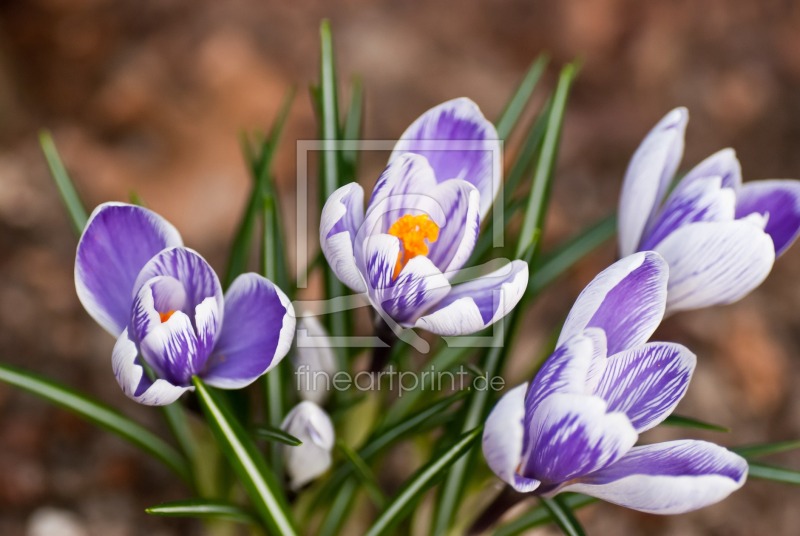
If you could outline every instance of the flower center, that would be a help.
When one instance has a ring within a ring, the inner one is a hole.
[[[167,322],[172,315],[177,311],[174,310],[170,310],[164,313],[159,312],[161,323],[163,323]]]
[[[426,214],[417,215],[406,214],[394,222],[387,233],[400,239],[402,247],[397,260],[393,276],[396,279],[401,271],[410,260],[419,255],[427,255],[429,250],[428,243],[436,242],[439,235],[439,226]]]

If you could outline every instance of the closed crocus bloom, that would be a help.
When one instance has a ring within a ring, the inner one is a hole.
[[[632,158],[625,177],[619,207],[619,248],[622,256],[638,251],[654,250],[659,252],[670,265],[668,312],[692,309],[733,302],[743,297],[759,285],[768,275],[776,257],[785,251],[800,233],[800,180],[765,180],[742,184],[740,165],[732,149],[725,149],[712,155],[689,171],[667,195],[682,157],[688,114],[684,108],[678,108],[666,115],[646,137]]]
[[[294,446],[285,445],[283,449],[287,472],[289,476],[291,489],[296,490],[315,479],[328,470],[331,464],[331,452],[334,446],[335,436],[332,422],[326,412],[313,402],[309,401],[303,401],[292,409],[286,417],[281,426],[282,430],[302,441],[302,445]]]
[[[293,363],[296,369],[297,385],[301,398],[322,405],[329,397],[332,379],[337,370],[337,362],[326,331],[316,318],[316,317],[300,317],[297,324],[296,351],[293,357]]]
[[[524,261],[514,261],[478,279],[451,285],[451,281],[471,255],[477,240],[481,219],[490,208],[500,183],[499,143],[495,129],[483,116],[475,104],[467,99],[457,99],[433,108],[412,124],[398,143],[387,167],[377,181],[365,212],[363,188],[356,183],[347,184],[332,194],[323,208],[320,230],[321,247],[330,266],[340,280],[354,291],[367,294],[372,305],[384,316],[404,327],[417,327],[442,335],[459,335],[473,333],[499,320],[517,304],[527,286],[528,266]]]
[[[551,496],[564,491],[580,492],[639,511],[660,514],[684,513],[718,502],[743,485],[749,468],[744,458],[709,442],[687,440],[635,446],[640,434],[662,422],[672,411],[686,392],[697,359],[688,349],[675,343],[647,342],[664,315],[668,273],[667,265],[656,252],[644,252],[625,257],[597,276],[580,295],[568,317],[555,350],[531,382],[512,389],[502,397],[486,421],[483,439],[483,452],[492,471],[518,491]]]
[[[190,378],[197,375],[216,388],[234,389],[246,386],[275,366],[289,350],[294,333],[295,321],[292,306],[285,294],[266,279],[254,273],[240,275],[224,294],[216,273],[199,254],[185,247],[177,230],[159,215],[145,208],[121,203],[108,203],[98,206],[90,217],[77,248],[75,275],[78,297],[89,314],[118,340],[111,356],[116,379],[127,396],[142,404],[161,405],[172,403],[184,392],[193,389]]]

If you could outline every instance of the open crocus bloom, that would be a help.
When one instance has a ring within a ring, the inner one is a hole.
[[[641,252],[622,259],[597,276],[580,295],[568,317],[555,350],[532,381],[512,389],[502,397],[486,421],[482,446],[488,465],[502,479],[517,490],[551,496],[563,491],[580,492],[640,511],[661,514],[678,514],[718,502],[743,485],[748,467],[745,459],[719,446],[701,441],[675,441],[634,447],[639,434],[664,421],[685,394],[695,365],[695,356],[682,345],[647,341],[663,318],[667,288],[667,265],[656,252]]]
[[[183,247],[181,237],[174,227],[154,212],[141,207],[119,203],[106,203],[96,208],[89,220],[78,245],[75,269],[76,288],[80,300],[89,314],[117,339],[112,358],[115,376],[126,395],[144,405],[162,405],[173,403],[184,391],[193,389],[190,378],[196,375],[215,387],[231,389],[244,387],[276,365],[289,350],[294,333],[295,321],[292,305],[284,294],[268,280],[254,273],[241,275],[232,284],[224,296],[217,275],[204,259],[193,250]],[[147,374],[144,365],[152,371],[152,378]]]
[[[670,266],[668,312],[692,309],[733,302],[743,297],[759,285],[769,274],[776,256],[784,252],[800,234],[800,180],[766,180],[742,184],[740,165],[732,149],[725,149],[714,154],[693,168],[667,195],[682,156],[688,113],[684,108],[677,108],[665,116],[646,137],[632,158],[625,177],[619,207],[618,233],[620,253],[624,256],[636,251],[655,250],[663,256]]]
[[[367,294],[372,304],[383,316],[404,327],[419,327],[441,335],[460,335],[476,332],[503,317],[517,304],[527,286],[528,268],[526,262],[514,261],[483,277],[455,285],[449,283],[472,253],[479,233],[481,217],[489,210],[500,183],[499,146],[496,130],[483,116],[475,104],[467,99],[456,99],[431,109],[413,123],[398,142],[387,167],[378,180],[365,212],[363,188],[354,182],[335,191],[323,207],[320,230],[321,247],[330,266],[340,280],[356,292]]]

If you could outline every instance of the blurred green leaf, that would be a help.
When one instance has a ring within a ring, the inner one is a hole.
[[[352,84],[352,91],[350,103],[345,118],[342,139],[349,142],[356,142],[360,140],[363,123],[363,113],[364,103],[363,86],[360,77],[354,77]],[[355,147],[347,147],[341,151],[342,169],[341,175],[343,183],[357,180],[356,174],[359,152]]]
[[[526,293],[531,296],[536,295],[595,249],[613,237],[616,229],[616,217],[611,215],[592,225],[578,235],[539,260],[531,267],[531,277]]]
[[[354,502],[358,488],[356,480],[346,480],[342,485],[339,491],[336,495],[327,514],[321,524],[318,532],[319,536],[337,536],[342,534],[341,528],[347,519]]]
[[[322,183],[321,194],[323,203],[339,187],[338,162],[339,156],[337,152],[336,143],[339,138],[339,121],[337,79],[331,29],[329,20],[323,20],[320,30],[321,44],[320,79],[320,132],[323,143],[321,170]]]
[[[516,536],[530,530],[532,528],[543,525],[552,521],[552,518],[547,508],[541,505],[531,509],[520,517],[500,527],[494,532],[494,536]],[[597,499],[585,495],[566,493],[563,495],[565,503],[573,510],[595,503]]]
[[[553,520],[565,535],[570,536],[585,536],[585,531],[575,517],[573,511],[566,502],[558,496],[554,498],[539,497],[541,503],[547,510]]]
[[[253,435],[258,438],[291,446],[297,446],[302,445],[302,441],[279,428],[272,426],[262,425],[254,428]]]
[[[753,458],[771,455],[790,451],[800,449],[800,440],[791,440],[772,443],[748,445],[732,448],[732,451],[746,458]]]
[[[193,380],[197,395],[209,425],[221,449],[233,468],[259,516],[272,533],[290,536],[296,534],[281,488],[275,477],[268,469],[256,447],[241,425],[216,393],[206,387],[205,383],[195,376]]]
[[[529,69],[515,92],[505,107],[503,112],[496,123],[499,139],[506,140],[510,135],[520,118],[535,89],[548,62],[548,58],[546,54],[541,54],[533,63]]]
[[[227,288],[237,276],[246,271],[252,243],[256,217],[263,208],[263,194],[269,187],[269,177],[273,159],[294,98],[293,88],[287,94],[267,138],[258,144],[258,150],[254,151],[250,138],[246,135],[242,135],[241,146],[251,175],[254,182],[249,199],[233,241],[223,285]]]
[[[61,159],[54,143],[52,136],[49,131],[44,130],[39,133],[40,144],[53,178],[60,193],[73,225],[73,226],[79,236],[82,232],[88,220],[88,215]]]
[[[472,430],[464,434],[457,442],[444,452],[433,457],[431,461],[416,472],[407,482],[395,498],[381,514],[368,531],[366,536],[375,536],[389,534],[392,528],[405,517],[408,511],[437,480],[442,477],[448,468],[457,460],[467,453],[482,433],[482,425]]]
[[[72,389],[30,372],[24,371],[8,365],[0,364],[0,380],[24,390],[80,416],[104,429],[113,433],[162,462],[188,483],[192,481],[189,466],[184,458],[172,447],[143,427],[105,404],[91,399]]]
[[[349,463],[354,470],[354,473],[365,488],[374,505],[381,510],[385,507],[386,499],[378,484],[377,480],[372,472],[365,462],[352,448],[341,442],[337,442],[337,448]]]
[[[679,427],[697,428],[711,431],[724,432],[730,432],[729,428],[723,426],[710,423],[689,417],[673,414],[665,419],[662,423],[664,425]]]
[[[795,485],[800,485],[800,471],[765,464],[757,462],[749,461],[749,477],[756,478]]]
[[[163,503],[146,509],[146,513],[156,516],[165,517],[180,517],[206,519],[217,519],[237,522],[247,524],[254,524],[258,522],[252,513],[236,505],[225,502],[205,499],[193,499]]]

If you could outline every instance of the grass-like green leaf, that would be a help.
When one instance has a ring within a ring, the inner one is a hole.
[[[526,251],[530,251],[538,241],[546,212],[548,199],[558,153],[559,143],[569,91],[577,71],[575,64],[569,64],[562,69],[549,112],[547,126],[539,159],[536,166],[527,208],[524,218],[517,246],[516,257],[521,259]]]
[[[548,58],[544,53],[534,61],[516,90],[506,105],[501,115],[496,122],[496,126],[499,138],[504,141],[509,137],[514,128],[518,123],[520,118],[536,87],[548,63]]]
[[[672,414],[661,423],[664,425],[679,427],[695,428],[712,431],[721,432],[730,432],[729,428],[723,426],[676,414]]]
[[[342,135],[342,139],[346,141],[353,142],[360,140],[363,123],[364,99],[362,80],[358,77],[354,77],[352,84],[352,90],[350,102],[345,118]],[[347,181],[356,180],[356,172],[358,161],[359,152],[355,146],[346,148],[341,151],[342,168],[341,173],[342,181]]]
[[[258,438],[291,446],[297,446],[302,445],[302,441],[294,436],[289,434],[281,429],[273,426],[262,425],[254,428],[253,435]]]
[[[257,524],[258,520],[252,513],[239,506],[226,502],[207,499],[191,499],[164,503],[150,507],[145,510],[147,514],[163,517],[173,517],[227,520],[247,524]]]
[[[74,228],[80,236],[88,219],[88,215],[72,182],[56,148],[52,136],[49,131],[43,130],[39,136],[40,144],[53,178],[65,204]]]
[[[456,461],[469,451],[481,434],[482,425],[462,435],[458,441],[444,452],[432,458],[430,462],[418,470],[409,480],[398,494],[381,514],[367,532],[367,536],[376,536],[388,534],[395,525],[400,522],[412,507],[433,484],[444,475],[447,469]]]
[[[191,483],[190,469],[185,459],[172,447],[148,430],[105,404],[94,400],[72,389],[32,373],[8,365],[0,364],[0,380],[30,393],[74,413],[104,429],[108,430],[162,462],[187,482]]]
[[[234,238],[223,283],[226,288],[237,276],[246,271],[248,259],[250,255],[256,219],[259,213],[263,208],[263,194],[269,187],[269,178],[272,164],[294,97],[294,90],[290,90],[284,100],[274,123],[267,138],[259,141],[255,150],[249,136],[243,135],[241,143],[244,156],[254,183],[246,207]]]
[[[542,256],[541,260],[535,263],[531,268],[531,278],[526,292],[530,296],[535,296],[587,255],[613,237],[616,229],[616,217],[611,215],[592,225],[578,235],[559,247],[551,253]]]
[[[377,508],[382,510],[386,504],[386,499],[373,473],[364,460],[351,448],[347,445],[341,442],[337,442],[337,448],[340,452],[353,468],[355,474],[364,486],[369,496],[373,503]]]
[[[551,498],[540,497],[540,501],[547,511],[552,519],[566,536],[585,536],[585,531],[575,517],[570,506],[560,497],[556,496],[555,498]]]
[[[296,532],[280,487],[274,475],[270,472],[255,445],[243,428],[217,394],[210,390],[199,378],[193,377],[197,395],[209,425],[219,445],[238,477],[249,497],[254,508],[270,532],[288,536],[296,535]]]
[[[321,191],[323,203],[339,186],[338,161],[340,157],[336,150],[335,143],[340,137],[337,79],[330,22],[326,20],[322,22],[320,30],[321,44],[320,79],[320,131],[323,145],[321,169],[322,185]]]
[[[800,440],[790,440],[786,441],[762,444],[746,445],[730,449],[747,459],[777,454],[790,451],[800,449]]]
[[[792,469],[778,467],[757,462],[749,461],[749,477],[767,480],[794,485],[800,485],[800,472]]]
[[[543,525],[552,521],[552,518],[547,508],[541,505],[533,508],[518,518],[500,527],[494,532],[494,536],[516,536],[526,532],[535,527]],[[579,494],[568,494],[563,494],[565,503],[570,509],[575,510],[596,502],[595,498]]]
[[[318,532],[319,536],[337,536],[342,534],[341,528],[347,519],[348,515],[354,503],[358,489],[358,482],[354,480],[346,480],[342,485],[339,491],[336,495],[327,514],[321,524]]]

